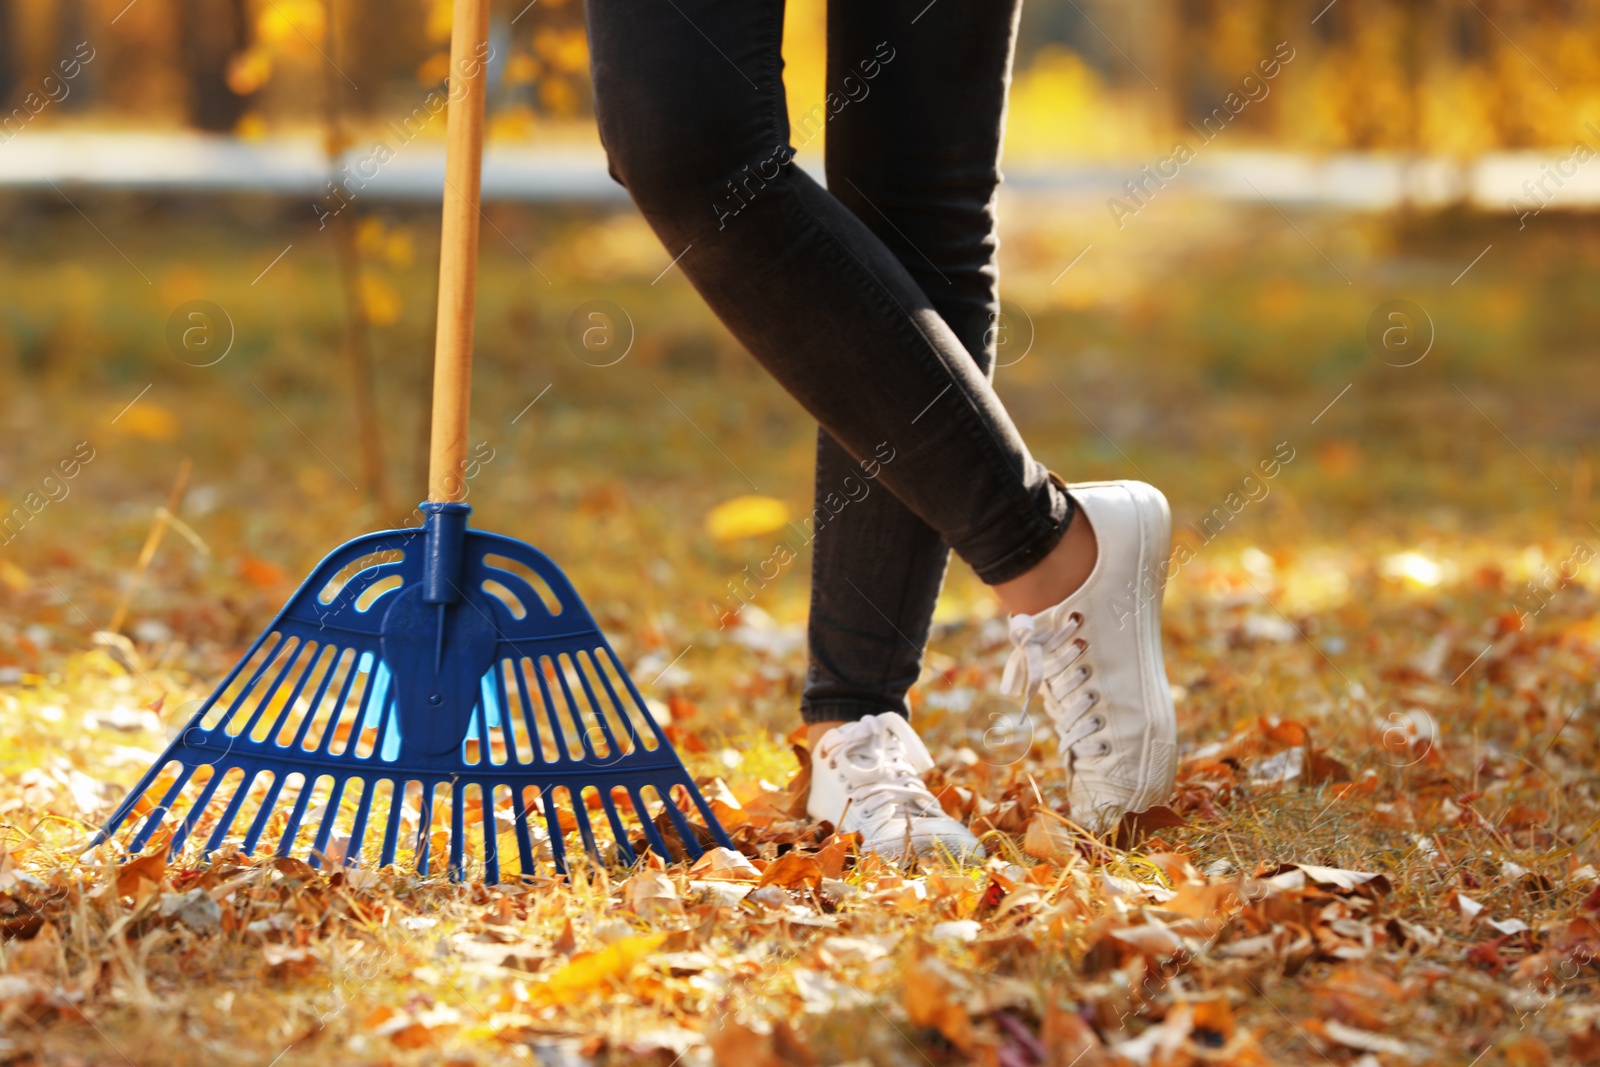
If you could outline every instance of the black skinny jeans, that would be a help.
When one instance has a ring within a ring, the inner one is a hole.
[[[801,710],[807,721],[849,720],[888,710],[906,712],[905,692],[916,679],[951,548],[990,585],[1020,576],[1054,549],[1072,516],[1071,498],[1030,453],[992,388],[993,319],[998,307],[994,206],[1003,120],[1019,0],[833,0],[828,11],[828,93],[792,133],[803,144],[826,127],[826,191],[795,164],[781,71],[783,0],[586,0],[599,130],[612,170],[697,290],[731,331],[819,423],[809,672]]]

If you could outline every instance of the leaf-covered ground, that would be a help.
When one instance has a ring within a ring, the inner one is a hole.
[[[1006,239],[1006,289],[1033,341],[998,377],[1037,453],[1072,479],[1141,474],[1168,490],[1180,529],[1164,633],[1185,751],[1174,803],[1106,842],[1078,834],[1062,801],[1049,731],[993,698],[1007,646],[995,604],[960,566],[953,570],[914,705],[938,764],[929,783],[985,837],[987,864],[890,867],[799,816],[795,725],[808,557],[795,531],[712,510],[745,494],[808,511],[810,427],[698,306],[633,218],[500,210],[486,254],[475,434],[492,452],[471,489],[481,525],[535,542],[566,568],[735,834],[738,851],[491,886],[224,853],[208,864],[81,851],[90,833],[320,556],[353,535],[404,521],[407,495],[376,507],[358,488],[331,253],[296,212],[260,202],[176,206],[112,199],[80,202],[118,252],[63,207],[8,201],[4,408],[14,444],[0,466],[6,514],[36,490],[48,498],[0,553],[0,1063],[632,1063],[803,1064],[1592,1063],[1600,1056],[1600,849],[1596,849],[1597,545],[1591,478],[1594,259],[1587,227],[1521,234],[1482,220],[1301,219],[1173,205],[1110,238],[1086,221],[1097,209],[1032,208]],[[416,483],[436,229],[430,216],[374,215],[362,234],[392,481]],[[237,344],[212,368],[176,360],[164,334],[171,309],[200,298],[229,310]],[[592,298],[621,304],[637,332],[626,360],[600,369],[567,349],[567,315]],[[1413,367],[1375,358],[1364,337],[1373,310],[1398,297],[1428,309],[1437,344]],[[177,518],[135,591],[122,638],[103,634],[183,456],[195,469]],[[796,561],[757,587],[744,575],[792,540]],[[76,455],[65,495],[42,481]],[[1489,243],[1495,250],[1454,286],[1450,279]],[[736,587],[750,605],[723,627]]]

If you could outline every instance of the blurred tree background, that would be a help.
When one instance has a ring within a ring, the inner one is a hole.
[[[1031,0],[1026,4],[1010,128],[1012,155],[1116,156],[1162,148],[1218,106],[1282,41],[1295,51],[1292,70],[1229,131],[1230,147],[1275,147],[1316,151],[1374,150],[1467,156],[1485,151],[1571,144],[1578,117],[1600,106],[1600,0]],[[9,110],[81,39],[107,55],[43,123],[235,130],[249,137],[319,122],[323,56],[337,52],[355,118],[376,124],[415,105],[419,86],[434,86],[445,76],[449,0],[138,0],[0,0],[0,94]],[[591,101],[581,0],[507,0],[494,11],[493,138],[567,141],[589,136]],[[788,86],[793,109],[804,110],[822,100],[824,0],[790,0],[787,17]],[[114,18],[117,33],[95,35]]]

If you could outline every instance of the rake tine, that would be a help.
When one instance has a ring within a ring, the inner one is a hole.
[[[248,741],[262,717],[273,703],[279,690],[287,676],[291,673],[306,647],[307,642],[298,637],[291,637],[279,647],[281,656],[286,645],[293,641],[294,647],[289,650],[280,668],[272,678],[263,696],[251,713],[246,724],[235,737]],[[277,724],[275,719],[269,725],[267,736],[271,735],[270,727]]]
[[[249,792],[261,773],[266,772],[246,770],[222,815],[203,849],[203,854],[208,856],[218,848],[226,838]]]
[[[451,815],[451,832],[447,866],[448,875],[452,881],[461,881],[464,872],[465,830],[465,807],[466,783],[458,781],[451,785],[450,795]]]
[[[288,696],[284,701],[281,715],[272,724],[263,742],[277,744],[275,740],[288,725],[310,679],[317,669],[317,664],[325,655],[326,644],[308,640],[302,647],[302,656],[296,659],[305,659],[305,666],[300,672]],[[293,748],[301,743],[314,718],[315,704],[313,700],[295,731],[293,741],[287,746],[278,746]],[[325,672],[324,681],[329,676]]]
[[[573,656],[574,670],[587,697],[595,719],[606,741],[609,757],[614,758],[621,755],[622,751],[611,727],[602,703],[598,698],[583,668],[584,664],[580,657],[581,653]],[[596,674],[601,673],[590,657],[589,661]]]
[[[308,773],[302,775],[302,781],[290,816],[275,852],[280,856],[287,856],[291,855],[301,822],[316,785],[316,780]]]
[[[337,820],[339,808],[348,783],[352,779],[345,777],[335,779],[329,793],[325,811],[312,845],[308,861],[313,868],[320,869],[322,865],[321,858],[325,852],[329,838]]]
[[[381,658],[365,652],[358,663],[358,672],[367,674],[367,682],[363,689],[355,716],[357,735],[371,727],[375,732],[373,754],[382,759],[387,746],[388,734],[394,725],[388,702],[388,673]],[[366,663],[366,671],[360,671],[359,663]]]
[[[588,761],[597,761],[603,758],[596,750],[589,732],[585,727],[582,708],[575,698],[566,676],[567,672],[557,659],[555,659],[557,680],[564,696],[574,727],[578,734],[578,741]],[[574,671],[582,681],[582,672],[573,656],[569,655]],[[599,714],[597,709],[592,709],[598,719]]]
[[[699,810],[709,832],[720,847],[733,848],[731,840],[699,790],[692,787],[687,790],[689,795]]]
[[[135,853],[143,851],[150,839],[170,812],[170,807],[194,773],[197,767],[181,765],[183,769],[160,801],[149,813],[144,824],[131,843],[130,850]]]
[[[671,744],[654,715],[650,713],[646,701],[633,682],[630,675],[625,671],[613,652],[608,647],[606,651],[631,697],[634,705],[657,740],[659,746],[663,746],[672,751]]]
[[[575,792],[570,785],[567,789],[567,794],[572,804],[574,816],[587,854],[597,863],[602,862],[587,812],[582,786]]]
[[[634,717],[627,712],[627,706],[618,695],[600,662],[600,654],[605,654],[606,660],[617,673],[619,678],[626,678],[627,674],[608,648],[595,648],[595,673],[600,676],[600,685],[605,686],[606,696],[611,697],[611,705],[614,709],[630,742],[634,745],[631,752],[644,752],[645,744],[634,725]],[[646,702],[638,701],[637,707],[644,708]],[[651,712],[645,711],[646,718]]]
[[[678,832],[687,853],[694,859],[698,859],[704,851],[700,846],[691,826],[677,804],[671,793],[672,787],[669,785],[667,795],[663,797],[665,809]]]
[[[494,676],[502,712],[502,731],[505,739],[507,752],[507,766],[519,766],[524,762],[521,757],[520,746],[517,740],[513,717],[522,718],[525,730],[528,724],[525,715],[527,704],[526,692],[520,694],[519,706],[514,712],[511,706],[505,679],[505,664],[512,662],[508,659],[497,659],[494,671]],[[530,748],[537,748],[537,743],[530,740]],[[529,734],[531,740],[533,735],[530,729]],[[530,752],[530,762],[534,761]]]
[[[480,825],[483,839],[485,874],[485,884],[499,884],[500,878],[497,826],[495,818],[494,785],[480,782]]]
[[[363,788],[351,830],[350,841],[343,862],[344,867],[357,865],[374,796],[377,791],[379,779],[369,779],[361,774]]]
[[[320,716],[320,711],[332,686],[333,679],[340,672],[346,653],[350,653],[349,667],[345,671],[332,702],[326,705],[328,709],[323,731],[312,751],[319,754],[329,754],[341,722],[345,715],[345,706],[352,687],[359,672],[357,668],[360,656],[354,649],[336,648],[327,672],[310,704],[307,720],[309,722]],[[303,737],[290,747],[304,747]],[[352,736],[356,732],[352,726]]]
[[[570,750],[565,732],[560,724],[558,714],[550,692],[544,668],[544,662],[548,657],[540,656],[531,660],[535,673],[535,679],[541,694],[545,717],[549,725],[549,736],[552,740],[557,751],[556,763],[571,761]],[[552,665],[559,677],[559,667],[551,660]]]
[[[382,721],[378,736],[375,740],[374,754],[379,758],[385,760],[394,759],[400,751],[403,741],[396,703],[392,700],[388,691],[389,675],[385,669],[379,677],[374,705],[380,708],[379,715]]]
[[[635,809],[639,816],[643,832],[649,844],[658,856],[664,859],[670,858],[670,853],[664,840],[650,815],[648,807],[643,798],[642,789],[636,785],[628,788],[634,800]]]
[[[308,701],[306,712],[297,728],[293,739],[287,747],[292,750],[303,749],[306,736],[318,716],[318,710],[335,673],[342,650],[338,647],[324,644],[318,651],[297,685],[294,693],[286,704],[286,714],[290,714],[318,661],[327,655],[327,650],[332,647],[333,653],[312,697]],[[324,731],[324,737],[319,739],[318,750],[332,731],[331,727]]]
[[[514,820],[514,826],[517,842],[521,875],[532,875],[536,869],[528,823],[528,811],[530,806],[514,784],[510,788]]]
[[[494,764],[493,734],[497,732],[501,735],[502,745],[509,757],[510,748],[505,745],[504,737],[508,731],[506,710],[495,682],[494,671],[492,667],[480,680],[480,701],[482,706],[484,729],[484,741],[489,753],[487,763]]]
[[[606,813],[620,854],[623,858],[626,865],[632,866],[637,859],[628,840],[626,831],[609,790],[601,790],[602,804]]]
[[[199,797],[191,807],[175,832],[169,847],[169,854],[175,856],[179,854],[194,826],[210,802],[221,783],[225,773],[212,765],[212,775],[204,787]]]
[[[247,856],[253,855],[287,777],[289,772],[274,772],[274,777],[271,786],[253,820],[242,846],[242,850]]]
[[[246,662],[272,638],[276,638],[267,649],[262,660],[245,683],[225,707],[224,713],[214,728],[224,727],[243,701],[260,681],[264,673],[277,659],[287,638],[281,631],[268,631],[246,654],[242,662]],[[220,700],[228,686],[224,685],[205,702],[196,714],[196,722],[201,721]]]
[[[487,707],[484,698],[488,693],[480,683],[480,698],[473,712],[473,723],[478,736],[478,767],[485,768],[493,766],[492,754],[493,746],[489,731]],[[470,730],[468,740],[472,739]]]
[[[434,796],[438,782],[424,781],[419,783],[422,789],[419,807],[418,841],[416,846],[418,875],[426,878],[429,873],[429,862],[431,857],[432,831]]]
[[[359,666],[362,656],[352,651],[350,664],[334,702],[331,706],[327,728],[316,749],[317,753],[330,753],[339,725],[344,719],[346,705],[355,682],[360,673]],[[360,710],[359,706],[353,715],[350,736],[358,745],[360,733]],[[350,753],[352,745],[348,741],[341,755]],[[338,666],[338,659],[335,660],[334,671]]]
[[[540,800],[544,813],[550,838],[553,861],[556,871],[562,875],[566,875],[565,848],[564,832],[561,827],[555,797],[555,790],[540,787]]]
[[[405,799],[405,794],[410,783],[398,777],[393,779],[387,823],[379,863],[380,868],[393,865],[398,842],[398,836]]]
[[[158,760],[150,766],[138,782],[118,806],[113,815],[91,842],[91,847],[95,847],[109,840],[158,777],[160,771],[169,761]]]

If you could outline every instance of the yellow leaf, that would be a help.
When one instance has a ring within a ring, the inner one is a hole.
[[[428,85],[437,85],[445,80],[450,70],[450,60],[448,51],[439,51],[430,56],[419,65],[416,76],[419,84]]]
[[[391,265],[398,267],[408,267],[414,262],[415,252],[411,232],[405,229],[397,228],[390,232],[384,246],[384,255]]]
[[[381,327],[391,325],[398,320],[403,304],[398,293],[385,281],[376,275],[364,273],[360,279],[360,291],[363,308],[369,321],[372,325]]]
[[[533,991],[549,1004],[567,1003],[580,995],[600,987],[612,980],[623,977],[644,957],[658,948],[668,935],[660,933],[624,938],[598,951],[577,954],[544,984]]]
[[[178,436],[179,426],[177,418],[171,410],[149,401],[140,401],[122,413],[114,424],[119,431],[159,441],[170,441]]]
[[[450,39],[453,17],[453,7],[452,0],[432,0],[429,9],[425,29],[427,40],[435,42],[444,42]]]
[[[720,542],[768,533],[783,527],[790,519],[788,508],[782,501],[766,496],[744,495],[724,502],[711,509],[706,518],[705,527],[712,538]]]
[[[32,585],[31,577],[22,569],[10,560],[0,559],[0,582],[2,582],[14,592],[24,592]]]
[[[314,47],[322,41],[326,25],[325,10],[319,0],[275,0],[258,16],[257,29],[260,40],[269,46],[298,52]]]
[[[357,229],[357,242],[359,250],[368,255],[381,253],[386,235],[385,221],[381,216],[370,215],[361,219]]]
[[[269,125],[260,112],[252,111],[241,116],[234,128],[235,136],[244,141],[262,141],[270,131]]]
[[[540,65],[534,57],[524,52],[516,52],[508,59],[503,77],[507,84],[513,85],[530,84],[536,80],[540,72]]]
[[[229,61],[226,73],[226,81],[230,90],[240,96],[248,96],[263,87],[270,79],[272,72],[272,55],[266,48],[255,47],[236,53]]]

